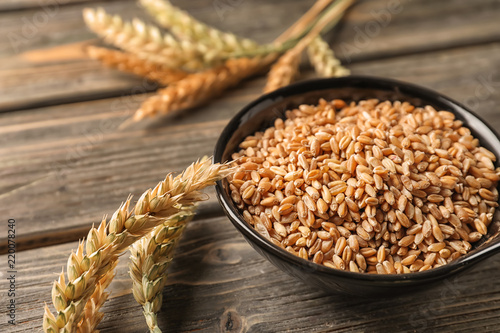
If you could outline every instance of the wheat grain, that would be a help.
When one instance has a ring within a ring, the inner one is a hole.
[[[324,77],[337,77],[351,74],[349,70],[341,65],[340,61],[336,58],[334,52],[324,40],[319,36],[314,38],[307,48],[309,59],[315,70],[318,74]]]
[[[140,120],[146,117],[152,117],[158,115],[165,115],[174,111],[198,105],[219,94],[229,87],[237,83],[268,65],[270,61],[274,58],[274,54],[264,58],[248,58],[228,59],[224,65],[198,73],[194,73],[179,81],[163,89],[158,91],[158,94],[147,99],[136,112],[133,117],[134,122]]]
[[[221,31],[205,24],[197,20],[186,12],[174,6],[167,0],[140,0],[140,4],[153,16],[160,25],[171,30],[173,34],[182,39],[186,39],[203,44],[211,49],[219,50],[219,52],[228,53],[252,51],[260,47],[258,43],[246,38],[241,38],[231,33]]]
[[[302,105],[286,112],[286,120],[276,119],[272,127],[249,136],[241,143],[240,150],[232,155],[237,168],[230,181],[231,196],[247,222],[272,243],[300,257],[333,268],[380,274],[400,274],[427,270],[450,262],[469,252],[473,244],[488,233],[499,195],[496,185],[500,178],[500,168],[495,168],[493,154],[482,147],[467,128],[449,112],[436,110],[430,106],[416,107],[407,102],[368,100],[348,104],[341,100],[326,101],[321,99],[317,105]]]
[[[84,310],[95,291],[99,282],[115,265],[119,255],[125,251],[129,246],[161,224],[170,216],[177,213],[182,206],[189,206],[195,202],[207,198],[200,190],[207,186],[214,185],[215,181],[230,174],[232,170],[228,169],[227,165],[213,164],[207,158],[194,163],[178,176],[174,177],[170,174],[152,190],[150,189],[143,193],[134,208],[133,212],[129,211],[130,198],[116,211],[108,222],[104,218],[98,228],[92,228],[89,232],[85,244],[81,243],[76,252],[71,254],[68,260],[67,271],[67,283],[63,274],[54,282],[53,293],[53,303],[58,315],[53,315],[46,306],[43,321],[44,332],[76,332],[78,326],[84,315]]]
[[[131,246],[130,269],[130,273],[133,283],[133,295],[137,302],[143,306],[143,311],[146,321],[151,333],[158,333],[162,331],[158,328],[156,313],[160,310],[162,302],[162,291],[166,282],[166,271],[173,257],[173,252],[177,243],[186,225],[192,218],[194,214],[194,206],[184,208],[181,212],[171,217],[161,225],[153,230],[150,234],[142,238]]]
[[[165,86],[186,77],[188,73],[184,71],[164,66],[142,59],[135,55],[130,53],[125,53],[117,50],[113,50],[106,48],[93,46],[89,46],[86,50],[89,56],[100,61],[107,66],[123,71],[132,73],[136,75],[144,77],[157,82]]]
[[[221,56],[216,50],[212,50],[201,44],[176,40],[171,34],[163,33],[156,27],[135,19],[131,22],[124,22],[120,16],[116,15],[112,16],[107,14],[102,8],[94,9],[86,8],[83,12],[84,19],[89,28],[108,42],[124,50],[138,55],[141,59],[145,59],[155,63],[174,68],[199,69],[216,64],[221,62]]]

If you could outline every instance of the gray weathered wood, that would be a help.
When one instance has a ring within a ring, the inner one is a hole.
[[[55,11],[63,5],[79,3],[85,2],[90,3],[96,0],[59,0],[47,1],[25,0],[3,0],[0,4],[0,11],[11,11],[31,9],[35,8],[36,9],[45,10],[49,12],[51,11]]]
[[[165,332],[351,332],[456,332],[460,331],[479,332],[496,332],[500,313],[500,285],[495,281],[500,265],[500,257],[493,257],[457,278],[450,278],[442,284],[407,295],[382,297],[374,299],[343,297],[329,294],[309,286],[277,269],[253,250],[225,217],[195,220],[188,226],[178,248],[173,262],[169,269],[169,277],[163,296],[163,309],[159,316],[160,328]],[[18,326],[8,328],[8,332],[40,331],[43,302],[50,302],[51,283],[66,262],[68,254],[78,245],[74,242],[34,250],[24,251],[18,254],[17,307]],[[105,317],[100,326],[101,332],[146,332],[146,327],[140,308],[132,297],[126,265],[127,255],[122,258],[117,270],[117,275],[110,287],[111,297],[104,307]],[[4,320],[6,310],[3,305],[0,309],[0,330],[5,331],[6,325]],[[3,291],[6,281],[2,277],[0,284]],[[0,261],[4,263],[6,256],[2,255]]]
[[[51,284],[82,236],[106,214],[110,215],[131,192],[136,197],[171,171],[179,171],[204,154],[210,155],[221,130],[230,118],[244,105],[259,96],[265,79],[261,77],[245,81],[218,99],[199,108],[135,125],[123,132],[116,127],[131,114],[155,87],[137,77],[104,68],[97,62],[87,59],[82,50],[86,43],[97,43],[95,36],[83,25],[81,8],[103,6],[113,13],[150,20],[132,1],[66,0],[54,17],[37,27],[36,32],[15,48],[10,38],[42,12],[41,2],[33,0],[0,2],[0,111],[19,110],[0,114],[0,216],[16,219],[17,252],[16,327],[6,324],[7,255],[0,255],[0,332],[23,332],[40,331],[44,302],[50,303]],[[444,285],[423,289],[418,293],[379,299],[361,299],[331,295],[308,286],[275,268],[252,249],[224,216],[211,188],[210,200],[201,204],[196,218],[188,227],[171,266],[159,322],[165,332],[497,332],[500,319],[500,288],[496,280],[500,264],[499,257],[492,257],[457,279],[449,279]],[[398,1],[359,0],[335,30],[327,36],[337,54],[355,74],[379,75],[417,83],[444,93],[475,110],[495,128],[500,128],[500,32],[498,28],[499,0]],[[280,1],[172,0],[178,5],[209,24],[263,42],[271,41],[305,11],[313,1]],[[104,307],[105,318],[100,327],[102,332],[146,332],[146,326],[140,309],[131,296],[125,255],[122,259],[111,287],[112,295]],[[399,3],[401,10],[390,15],[390,24],[382,28],[388,17],[374,14],[390,11],[389,3]],[[6,223],[0,223],[0,253],[6,253]],[[314,77],[305,65],[302,78]]]
[[[398,0],[396,1],[367,1],[357,2],[353,8],[343,26],[339,31],[333,46],[338,56],[346,62],[380,58],[446,49],[474,44],[481,44],[500,40],[500,32],[496,19],[500,10],[500,2],[485,0],[470,2],[460,0],[442,1],[426,1]]]

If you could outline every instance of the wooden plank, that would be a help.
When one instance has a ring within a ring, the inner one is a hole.
[[[60,7],[65,5],[85,2],[90,3],[96,0],[54,0],[50,1],[24,0],[3,0],[0,4],[0,12],[7,11],[13,11],[31,9],[35,8],[49,13],[53,11],[58,11]]]
[[[69,103],[75,100],[81,101],[112,97],[156,90],[158,85],[147,81],[137,76],[105,68],[97,61],[88,59],[83,49],[89,42],[82,43],[74,43],[58,47],[51,48],[45,51],[29,52],[24,54],[20,57],[16,57],[10,62],[0,66],[0,76],[4,77],[0,84],[0,95],[3,99],[0,103],[0,108],[2,112]],[[25,59],[34,60],[27,68]]]
[[[112,214],[129,193],[138,195],[161,179],[167,172],[180,170],[204,154],[210,155],[220,132],[230,117],[244,105],[257,97],[264,84],[264,77],[244,83],[224,97],[201,108],[181,113],[175,118],[164,118],[135,125],[126,132],[116,130],[118,126],[140,103],[141,96],[73,104],[0,115],[0,214],[22,221],[19,226],[20,246],[25,248],[75,239],[84,235],[87,228],[107,214]],[[472,107],[495,128],[500,128],[498,113],[500,81],[499,73],[491,70],[500,66],[500,44],[493,44],[355,64],[351,66],[354,73],[386,76],[411,82],[433,88]],[[213,199],[202,208],[209,213],[221,212]],[[6,241],[4,233],[0,233],[0,253],[5,251]]]
[[[116,96],[132,90],[143,81],[138,78],[101,67],[98,62],[87,59],[81,49],[86,40],[96,37],[84,25],[81,15],[81,9],[90,4],[76,4],[62,7],[55,17],[39,28],[35,34],[21,43],[10,42],[9,36],[22,34],[23,17],[31,17],[37,10],[0,14],[0,22],[5,22],[0,27],[0,55],[7,57],[0,67],[0,111],[23,109]],[[495,0],[482,0],[472,3],[464,0],[444,1],[397,1],[373,0],[358,2],[348,13],[340,27],[328,39],[333,45],[337,55],[347,63],[456,47],[500,40],[500,32],[496,19],[500,13],[500,2]],[[278,1],[268,2],[260,0],[233,2],[234,6],[224,7],[223,11],[212,2],[208,4],[198,1],[174,2],[200,19],[217,27],[264,42],[270,41],[302,14],[312,2],[308,1],[296,1],[290,2]],[[120,2],[93,2],[92,7],[103,6],[112,13],[119,13],[128,18],[135,16],[151,21],[132,1]],[[388,3],[399,3],[400,7],[390,7]],[[258,17],[258,20],[249,20],[248,17]],[[279,10],[286,5],[287,11]]]
[[[500,31],[497,20],[500,10],[500,1],[481,0],[472,2],[460,0],[442,1],[424,1],[398,0],[396,1],[368,1],[358,2],[349,13],[341,29],[338,29],[333,45],[336,53],[344,62],[361,61],[400,55],[412,54],[496,41],[500,40]]]
[[[253,250],[225,217],[195,220],[188,226],[175,255],[164,292],[162,311],[159,315],[159,324],[162,331],[177,332],[395,332],[424,332],[428,331],[451,332],[495,332],[500,320],[500,285],[495,281],[500,266],[500,257],[492,257],[459,277],[453,277],[434,287],[424,287],[417,292],[399,296],[389,295],[372,299],[332,295],[307,285],[277,269]],[[0,331],[15,332],[40,331],[44,302],[50,303],[51,282],[65,265],[69,252],[78,245],[75,242],[17,253],[16,306],[16,326],[7,326],[6,319],[0,320]],[[118,266],[117,275],[110,287],[111,297],[104,307],[105,317],[99,328],[103,332],[143,332],[147,330],[140,308],[131,295],[125,255]],[[6,298],[2,298],[0,312],[1,318],[6,318]],[[1,290],[7,290],[7,279],[2,275],[0,286]],[[1,255],[0,262],[6,262],[6,255]]]

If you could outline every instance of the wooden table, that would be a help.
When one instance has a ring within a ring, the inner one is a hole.
[[[171,171],[179,171],[202,155],[210,155],[220,132],[227,122],[240,108],[259,95],[264,84],[264,77],[247,80],[217,100],[173,117],[143,122],[124,131],[116,129],[156,87],[137,77],[102,67],[98,62],[88,59],[82,51],[83,45],[96,42],[95,37],[84,25],[81,15],[82,8],[100,6],[129,18],[136,16],[149,20],[133,1],[104,1],[70,0],[61,1],[8,0],[0,2],[0,185],[0,250],[1,332],[40,332],[44,302],[50,302],[51,283],[90,226],[114,211],[130,192],[136,197]],[[201,205],[197,217],[188,226],[171,267],[159,321],[164,332],[318,332],[471,331],[475,332],[500,331],[500,285],[496,282],[500,269],[500,256],[491,258],[467,273],[440,286],[416,294],[371,300],[333,296],[299,282],[274,267],[252,250],[224,215],[210,189],[211,199]],[[358,2],[330,37],[337,54],[354,74],[367,74],[395,78],[423,85],[443,93],[474,109],[495,128],[500,128],[500,0],[452,0],[402,1],[372,0]],[[313,1],[211,0],[173,1],[205,22],[261,42],[270,41],[292,23],[311,5]],[[121,261],[111,287],[112,295],[104,307],[105,317],[100,326],[101,332],[146,332],[140,308],[131,295],[125,260]],[[11,218],[16,220],[16,326],[7,325],[7,221]],[[303,76],[311,76],[311,70],[305,67]]]

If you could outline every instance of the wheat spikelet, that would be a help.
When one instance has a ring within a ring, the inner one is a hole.
[[[109,67],[144,77],[157,82],[163,85],[167,85],[177,81],[187,76],[187,72],[165,66],[142,59],[135,55],[130,53],[125,53],[117,50],[113,50],[106,48],[93,46],[89,46],[86,50],[89,56],[100,61]]]
[[[160,310],[162,302],[162,291],[166,282],[166,271],[173,257],[173,253],[176,245],[187,223],[191,220],[194,215],[194,206],[185,209],[178,214],[170,218],[160,226],[156,228],[149,234],[138,241],[131,246],[130,269],[130,273],[133,283],[133,295],[137,302],[143,306],[143,311],[146,321],[151,333],[157,333],[162,331],[158,327],[156,313]]]
[[[278,60],[271,68],[269,72],[266,84],[263,91],[267,93],[290,84],[293,80],[298,74],[299,70],[299,65],[301,57],[301,52],[297,52],[293,49],[288,51],[278,59]]]
[[[53,304],[57,312],[55,317],[46,306],[43,321],[44,332],[75,332],[84,315],[84,310],[95,291],[99,281],[114,268],[119,255],[125,251],[130,245],[150,232],[157,226],[161,224],[170,216],[179,212],[181,207],[190,205],[206,198],[200,190],[207,186],[213,185],[218,180],[233,172],[227,165],[213,164],[207,158],[192,164],[182,173],[175,178],[170,174],[152,190],[150,189],[143,193],[136,204],[133,212],[129,212],[130,198],[116,211],[108,222],[104,218],[98,228],[91,228],[84,245],[83,241],[76,251],[69,256],[67,267],[67,283],[63,273],[59,276],[59,280],[54,282],[52,294]]]
[[[217,52],[208,48],[202,44],[194,43],[187,41],[178,41],[169,33],[162,34],[158,28],[147,24],[135,18],[132,22],[124,22],[119,15],[112,16],[107,14],[102,8],[94,9],[86,8],[83,12],[84,19],[89,28],[108,42],[120,48],[132,53],[136,54],[141,58],[170,67],[192,69],[196,70],[208,66],[217,64],[221,55]]]
[[[201,43],[212,49],[216,49],[226,53],[243,52],[253,50],[259,47],[259,44],[249,39],[239,37],[231,33],[221,31],[211,27],[197,20],[186,12],[174,6],[167,0],[140,0],[141,5],[153,16],[160,25],[171,30],[173,34],[180,38],[185,38],[195,42]]]
[[[104,291],[108,287],[115,275],[115,268],[117,263],[115,260],[114,266],[111,266],[109,271],[101,278],[97,284],[94,292],[87,303],[84,309],[84,313],[82,319],[78,325],[77,329],[77,333],[97,333],[99,332],[96,328],[103,318],[104,314],[99,311],[102,306],[107,299],[110,293]]]
[[[341,65],[340,61],[336,58],[333,51],[325,40],[319,36],[310,43],[307,50],[308,52],[309,59],[315,70],[318,74],[324,77],[337,77],[351,74],[349,70]]]
[[[246,58],[230,59],[222,66],[206,70],[202,72],[192,74],[181,80],[165,88],[158,91],[158,94],[147,99],[136,112],[133,117],[134,122],[147,117],[152,117],[158,115],[164,115],[177,110],[195,106],[200,104],[212,97],[221,93],[226,89],[268,65],[275,56],[270,55],[264,58]]]

